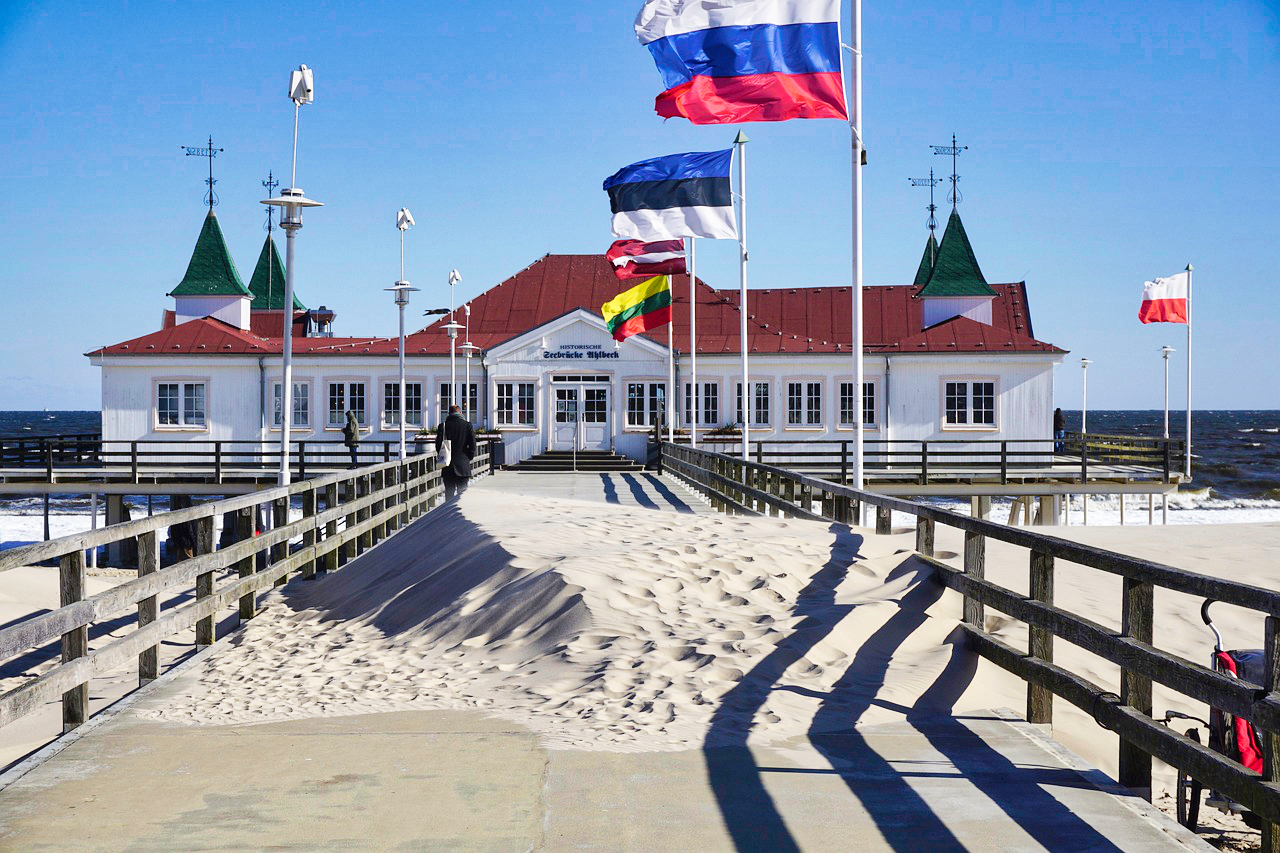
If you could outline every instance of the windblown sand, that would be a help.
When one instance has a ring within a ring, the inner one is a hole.
[[[959,607],[938,603],[942,593],[927,565],[898,550],[899,544],[812,522],[653,511],[584,501],[538,498],[476,489],[370,552],[357,564],[311,584],[292,584],[266,598],[264,609],[225,650],[207,661],[195,688],[156,714],[166,719],[216,725],[407,709],[468,708],[507,717],[540,732],[551,747],[633,750],[684,749],[722,741],[770,742],[826,725],[874,724],[916,713],[946,710],[968,690],[979,694],[969,708],[1008,704],[973,684],[973,662],[951,642]]]

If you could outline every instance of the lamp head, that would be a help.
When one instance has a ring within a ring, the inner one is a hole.
[[[456,268],[450,271],[448,280],[450,285],[454,285],[462,280],[462,276]]]
[[[1087,369],[1088,365],[1092,363],[1090,359],[1086,358],[1081,358],[1080,362],[1082,369]]]
[[[289,96],[297,106],[313,102],[313,71],[304,64],[299,66],[298,70],[292,72],[289,87]]]
[[[1166,345],[1161,347],[1161,352],[1164,358],[1168,359],[1169,355],[1177,350],[1169,346]]]
[[[401,208],[398,212],[396,225],[399,230],[405,231],[416,224],[410,212],[407,208]]]

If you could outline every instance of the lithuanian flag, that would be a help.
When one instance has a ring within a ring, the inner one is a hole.
[[[670,322],[672,315],[671,306],[672,302],[669,277],[663,275],[650,278],[617,296],[602,306],[602,314],[611,333],[616,340],[621,341],[630,336],[647,331]]]

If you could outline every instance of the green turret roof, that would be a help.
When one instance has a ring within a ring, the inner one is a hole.
[[[931,229],[922,258],[913,283],[916,287],[927,283],[932,273],[938,250],[938,244]]]
[[[981,272],[957,211],[953,209],[949,218],[943,240],[939,246],[932,273],[918,296],[996,296],[995,292],[987,283]]]
[[[216,217],[211,209],[205,220],[183,279],[169,296],[251,295],[239,276],[228,250]]]
[[[249,288],[254,297],[252,304],[253,310],[279,310],[283,308],[285,287],[285,271],[273,239],[268,234],[250,281]],[[300,302],[295,293],[293,306],[294,310],[305,310],[305,306]]]

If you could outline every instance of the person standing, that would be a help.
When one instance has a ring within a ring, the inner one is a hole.
[[[442,479],[444,484],[446,501],[460,496],[472,474],[471,461],[476,452],[476,444],[474,432],[468,420],[461,415],[459,406],[451,404],[448,417],[438,426],[435,443],[438,455],[445,441],[450,443],[450,463],[442,469]]]
[[[349,410],[346,413],[346,424],[342,430],[344,437],[344,443],[349,450],[351,459],[351,467],[355,468],[358,464],[357,460],[358,446],[360,439],[360,430],[358,421],[353,411]]]
[[[1065,416],[1061,408],[1057,408],[1054,413],[1053,418],[1053,425],[1055,444],[1054,449],[1056,453],[1062,453],[1065,447],[1066,423]]]

